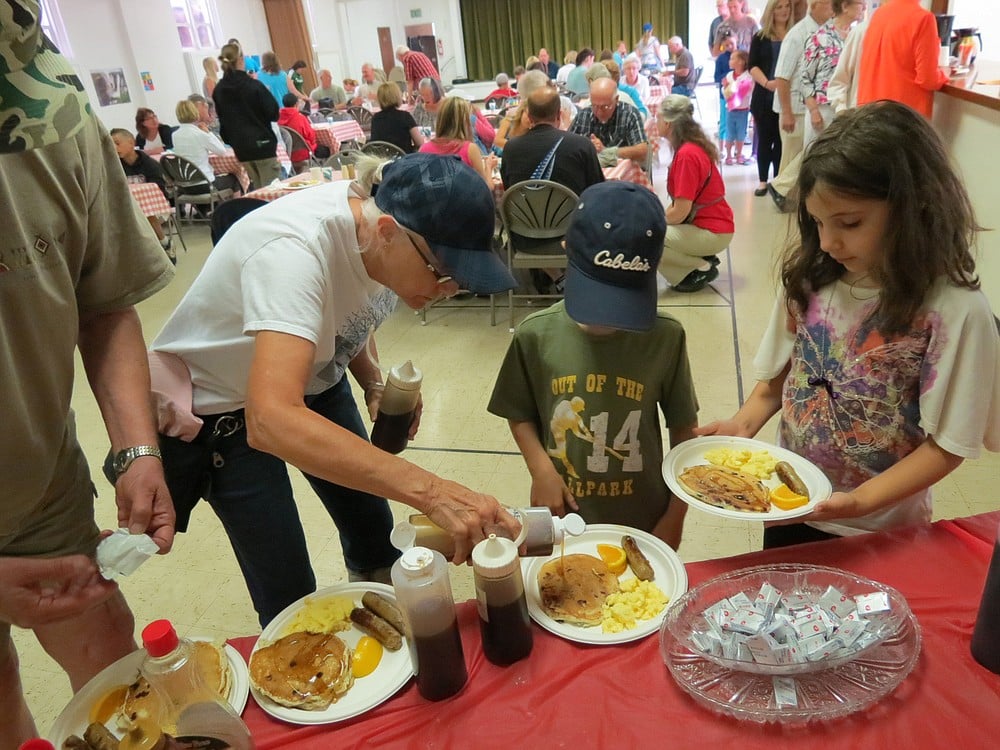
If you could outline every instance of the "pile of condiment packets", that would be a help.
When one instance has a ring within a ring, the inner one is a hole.
[[[786,666],[849,657],[887,635],[885,616],[891,610],[889,595],[882,590],[850,597],[831,585],[819,598],[801,593],[784,594],[766,581],[753,600],[743,591],[714,603],[702,613],[708,629],[690,633],[690,642],[703,653],[732,661],[771,666]]]

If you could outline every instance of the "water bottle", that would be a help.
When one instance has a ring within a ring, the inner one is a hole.
[[[327,114],[326,119],[327,124],[332,126],[334,120],[332,116],[333,115],[328,115]]]
[[[124,750],[134,750],[159,747],[165,733],[173,734],[179,742],[205,743],[200,746],[238,750],[252,750],[255,746],[246,725],[228,702],[211,686],[206,683],[195,660],[191,642],[178,636],[169,620],[158,620],[149,624],[142,632],[142,641],[147,654],[140,666],[140,671],[150,685],[150,690],[160,695],[161,712],[152,725],[136,726],[123,737],[120,747]]]
[[[421,547],[411,547],[392,566],[391,577],[397,601],[406,618],[410,653],[419,692],[427,700],[436,701],[445,699],[458,693],[466,683],[468,677],[446,561],[440,553]]]
[[[533,638],[525,596],[522,574],[516,546],[513,541],[491,534],[488,538],[475,546],[472,553],[474,578],[484,655],[495,664],[503,666],[512,664],[528,656],[533,648]]]
[[[566,535],[578,536],[586,530],[586,524],[578,514],[570,513],[561,518],[553,515],[547,507],[517,508],[506,507],[507,511],[521,524],[521,532],[513,542],[521,556],[531,557],[551,555],[555,545],[562,542]],[[455,553],[454,539],[424,514],[412,514],[408,520],[396,524],[392,533],[393,544],[400,549],[405,549],[413,545],[429,548],[441,553],[447,559],[453,558]],[[486,529],[498,536],[505,536],[505,530],[499,526],[495,529]]]
[[[419,399],[422,380],[422,373],[408,360],[402,365],[391,368],[379,406],[378,414],[372,430],[371,440],[372,444],[390,453],[397,454],[407,446],[409,438],[409,431]]]
[[[971,640],[971,652],[976,661],[993,672],[1000,674],[1000,527],[998,527],[997,538],[988,570],[980,605]]]

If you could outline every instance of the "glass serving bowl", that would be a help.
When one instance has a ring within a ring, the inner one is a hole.
[[[775,564],[740,569],[713,578],[691,589],[672,604],[661,627],[661,652],[666,662],[667,655],[664,635],[669,632],[676,644],[670,644],[670,649],[682,648],[701,658],[729,670],[767,676],[798,675],[817,673],[844,665],[870,652],[896,633],[911,616],[911,611],[904,597],[892,587],[839,569],[803,564]],[[780,591],[782,595],[800,594],[817,601],[830,585],[849,597],[878,592],[886,592],[890,601],[890,611],[865,618],[868,632],[875,637],[864,647],[845,655],[801,663],[778,665],[769,665],[746,660],[732,659],[702,651],[691,637],[710,632],[710,627],[703,615],[704,611],[717,602],[741,592],[753,600],[764,583],[768,583]]]

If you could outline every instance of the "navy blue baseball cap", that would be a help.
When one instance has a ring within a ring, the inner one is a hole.
[[[447,274],[451,275],[462,288],[477,294],[495,294],[514,288],[517,284],[505,264],[493,250],[493,239],[495,226],[495,207],[492,192],[478,173],[455,156],[414,153],[397,159],[383,167],[382,180],[375,193],[375,202],[379,209],[391,216],[401,225],[424,238]]]
[[[592,185],[582,193],[565,237],[568,261],[565,283],[565,304],[568,315],[578,323],[638,331],[650,331],[656,320],[657,290],[656,276],[666,230],[665,210],[659,199],[651,190],[630,182],[608,181]]]

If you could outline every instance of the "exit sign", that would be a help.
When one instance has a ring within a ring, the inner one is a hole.
[[[418,18],[422,17],[422,10],[418,8],[419,9],[411,9],[410,12],[410,17],[413,18]]]

